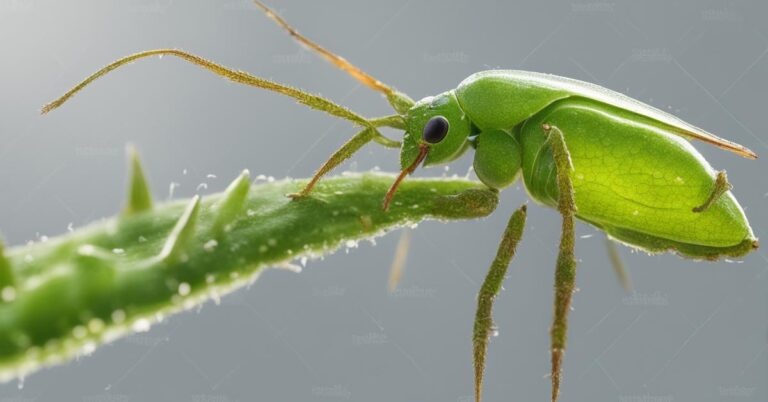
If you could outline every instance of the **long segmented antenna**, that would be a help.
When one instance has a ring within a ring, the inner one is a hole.
[[[254,4],[258,7],[270,18],[289,33],[294,39],[313,50],[335,66],[346,72],[360,82],[370,88],[388,95],[393,94],[394,90],[352,64],[344,58],[333,53],[302,35],[274,11],[258,0],[254,0]]]
[[[258,7],[270,18],[289,33],[295,40],[304,45],[340,69],[344,71],[361,83],[372,89],[384,94],[395,109],[401,113],[411,107],[414,102],[410,98],[387,85],[365,72],[342,57],[324,48],[301,34],[274,11],[258,0],[254,0],[254,4]]]
[[[331,115],[345,119],[366,127],[370,126],[369,122],[363,117],[342,106],[322,97],[308,93],[292,87],[254,76],[246,72],[230,69],[198,56],[176,49],[158,49],[137,53],[117,60],[93,74],[68,91],[64,95],[43,107],[41,112],[44,114],[56,109],[88,85],[99,78],[116,69],[139,59],[155,56],[168,55],[177,57],[208,70],[231,81],[272,91],[294,98],[300,103],[315,109],[323,111]]]

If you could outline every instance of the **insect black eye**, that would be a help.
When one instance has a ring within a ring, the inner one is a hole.
[[[434,116],[427,122],[424,128],[422,136],[423,140],[429,143],[434,144],[438,143],[444,139],[449,129],[449,122],[445,117],[441,116]]]

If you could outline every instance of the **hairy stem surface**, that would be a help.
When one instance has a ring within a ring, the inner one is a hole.
[[[148,207],[145,197],[135,197],[142,189],[133,188],[129,191],[129,212],[46,241],[0,251],[0,276],[3,286],[0,304],[0,380],[7,380],[93,350],[99,345],[126,333],[143,330],[167,314],[195,306],[209,299],[217,300],[220,296],[254,280],[268,266],[283,266],[298,258],[324,255],[358,240],[380,235],[389,230],[431,218],[443,220],[476,218],[490,214],[497,207],[497,194],[470,181],[459,179],[411,180],[403,183],[398,199],[386,214],[381,208],[381,200],[392,180],[392,176],[369,174],[334,177],[317,184],[312,196],[296,201],[289,200],[284,195],[302,189],[306,181],[282,181],[251,186],[245,171],[224,193]],[[144,180],[132,180],[139,186],[145,186]]]

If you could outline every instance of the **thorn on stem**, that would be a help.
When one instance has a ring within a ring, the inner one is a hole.
[[[216,216],[213,226],[213,231],[218,237],[225,229],[225,228],[235,220],[242,209],[250,189],[250,175],[248,169],[242,171],[240,175],[228,186],[221,200],[217,205]]]
[[[152,209],[153,204],[151,195],[148,184],[145,177],[137,151],[132,145],[128,145],[128,154],[131,172],[128,196],[128,201],[124,211],[125,215],[129,215]]]
[[[179,219],[169,235],[160,253],[159,258],[166,262],[173,262],[182,254],[187,244],[192,237],[194,233],[195,228],[200,205],[200,198],[197,194],[191,201]]]

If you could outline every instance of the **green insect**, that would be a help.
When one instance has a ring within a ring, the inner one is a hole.
[[[556,265],[554,315],[550,331],[552,400],[558,399],[571,298],[575,287],[574,221],[576,217],[601,229],[618,242],[653,253],[672,251],[689,258],[715,260],[723,256],[740,257],[759,247],[757,241],[723,171],[716,172],[687,140],[696,139],[755,160],[756,154],[745,147],[720,138],[660,110],[597,85],[541,73],[505,70],[486,71],[473,74],[453,89],[416,102],[298,33],[275,13],[257,0],[255,4],[299,41],[365,85],[384,94],[396,113],[371,120],[318,96],[225,67],[183,51],[171,49],[147,51],[123,58],[105,67],[44,108],[45,113],[57,107],[94,80],[120,66],[153,55],[174,55],[236,82],[282,93],[308,106],[350,121],[363,128],[324,162],[301,192],[289,195],[298,203],[312,196],[312,190],[319,179],[371,141],[400,150],[401,172],[384,197],[383,209],[399,204],[396,195],[399,184],[420,165],[427,166],[449,163],[470,149],[474,149],[474,169],[481,182],[496,191],[512,185],[521,176],[529,195],[537,202],[557,209],[562,215],[562,233]],[[487,344],[492,328],[492,305],[525,227],[526,206],[513,213],[479,295],[473,335],[473,354],[475,361],[475,399],[480,401]],[[380,126],[404,130],[403,142],[390,139],[379,133]]]

